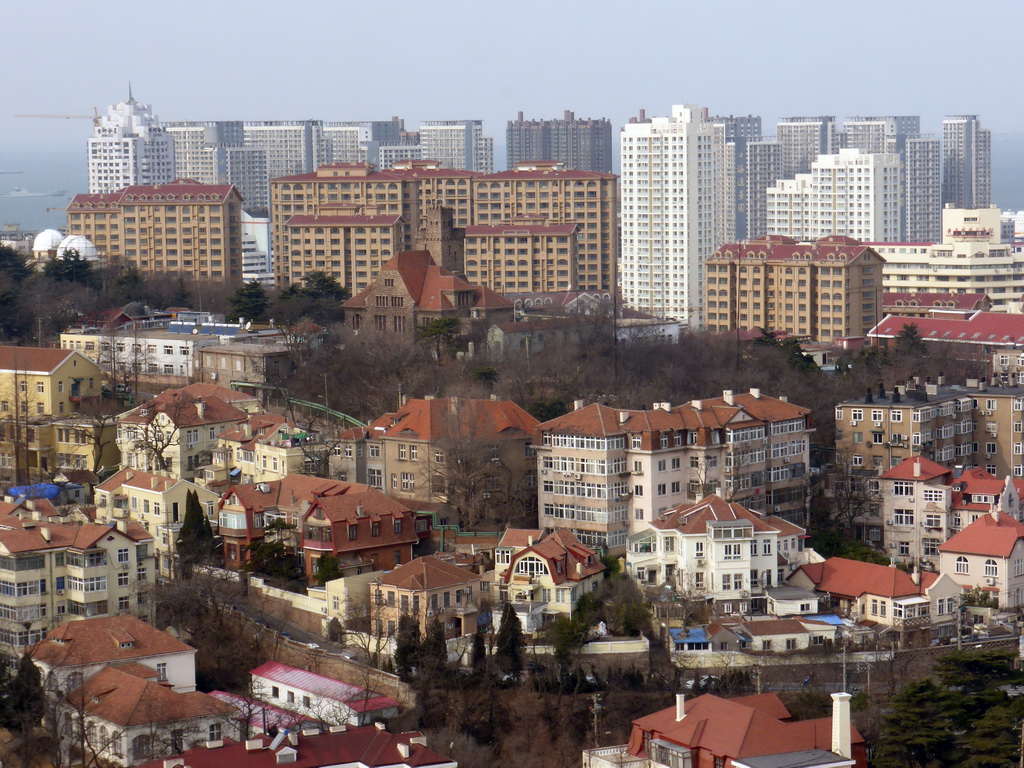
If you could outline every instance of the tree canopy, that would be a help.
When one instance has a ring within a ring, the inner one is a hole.
[[[266,314],[270,304],[270,300],[264,286],[255,279],[238,287],[228,300],[233,311],[229,315],[229,320],[237,320],[244,317],[248,320],[261,321],[266,319]]]

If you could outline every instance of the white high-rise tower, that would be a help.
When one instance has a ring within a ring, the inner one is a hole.
[[[621,177],[620,181],[621,229],[620,285],[624,301],[630,306],[657,316],[675,318],[695,326],[702,325],[703,261],[723,243],[729,212],[725,210],[726,184],[731,183],[724,171],[724,128],[709,121],[706,109],[690,105],[675,105],[670,117],[641,118],[624,126],[620,135]]]
[[[128,186],[170,183],[175,179],[174,152],[173,140],[159,124],[149,105],[141,104],[134,99],[129,86],[128,100],[108,108],[107,114],[98,120],[93,137],[88,140],[88,184],[90,193],[113,192]]]

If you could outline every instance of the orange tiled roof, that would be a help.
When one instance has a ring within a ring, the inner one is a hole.
[[[651,523],[656,528],[667,530],[674,529],[688,535],[706,533],[709,522],[734,520],[750,522],[754,530],[762,532],[775,531],[782,534],[804,533],[803,529],[773,516],[766,517],[735,502],[727,502],[713,493],[693,504],[683,504],[662,514],[659,518]]]
[[[532,545],[532,542],[537,542],[541,540],[543,532],[541,529],[514,529],[510,528],[505,531],[500,540],[497,546],[507,548],[526,547]]]
[[[119,471],[95,488],[100,491],[111,492],[125,486],[155,491],[163,493],[179,482],[179,479],[142,471],[137,469],[127,468]]]
[[[842,558],[832,557],[821,563],[803,565],[799,568],[814,584],[817,590],[848,599],[855,599],[865,594],[876,595],[891,598],[925,594],[927,589],[938,579],[938,574],[931,572],[920,572],[920,584],[914,584],[911,575],[893,566],[887,566]]]
[[[53,667],[86,665],[105,662],[110,663],[144,658],[152,656],[179,653],[195,653],[192,648],[166,632],[160,630],[133,616],[125,615],[70,621],[50,631],[44,639],[31,648],[32,657]],[[122,648],[115,636],[119,637],[130,636],[132,640],[131,647]]]
[[[436,398],[432,399],[409,399],[397,413],[383,415],[368,425],[365,431],[370,439],[385,437],[403,437],[431,441],[456,437],[477,440],[491,440],[501,438],[531,438],[538,421],[521,407],[509,400]]]
[[[304,475],[287,475],[280,480],[262,483],[231,485],[222,497],[222,504],[230,503],[232,495],[236,497],[240,505],[258,512],[270,508],[297,507],[304,502],[311,503],[318,498],[348,493],[355,487],[362,489],[369,488],[367,486]]]
[[[126,532],[104,525],[89,523],[83,525],[54,523],[41,524],[37,521],[22,520],[12,516],[6,516],[3,520],[4,530],[0,530],[0,549],[12,554],[63,548],[86,549],[92,548],[105,536],[117,536],[126,538],[131,541],[153,541],[153,536],[137,523],[126,524]]]
[[[939,546],[939,551],[960,554],[969,554],[1005,558],[1009,557],[1018,540],[1024,537],[1024,523],[1019,522],[1006,514],[984,514]]]
[[[512,557],[509,566],[503,574],[503,580],[507,583],[511,581],[516,562],[522,557],[533,554],[547,562],[550,576],[556,585],[569,581],[578,582],[604,571],[605,567],[595,552],[584,545],[567,529],[559,528],[541,540],[516,552]]]
[[[124,727],[128,727],[165,723],[203,717],[224,717],[237,715],[237,710],[233,705],[201,692],[177,693],[167,684],[145,679],[121,668],[110,666],[90,677],[80,688],[68,694],[68,701],[75,707],[80,701],[87,715]]]
[[[146,424],[151,423],[157,413],[165,413],[178,428],[230,422],[243,422],[247,417],[246,413],[216,396],[207,396],[187,387],[182,389],[166,390],[151,400],[136,407],[120,418],[121,423]],[[200,403],[202,408],[202,416],[200,416]],[[194,387],[201,385],[190,385]]]
[[[66,360],[77,353],[73,350],[32,347],[0,346],[0,371],[14,371],[20,373],[50,373]]]
[[[354,522],[361,516],[375,520],[384,517],[402,517],[412,512],[405,504],[386,495],[380,491],[361,484],[348,484],[348,489],[341,493],[315,499],[307,515],[313,513],[314,509],[322,509],[326,518],[333,523],[346,522]]]
[[[906,480],[924,481],[947,475],[952,476],[952,471],[923,456],[917,455],[906,459],[896,466],[879,475],[883,479]],[[915,474],[915,466],[920,466],[919,474]]]
[[[381,578],[383,584],[407,590],[430,590],[461,585],[479,579],[479,575],[466,568],[451,564],[432,556],[426,556],[417,558],[392,570]]]

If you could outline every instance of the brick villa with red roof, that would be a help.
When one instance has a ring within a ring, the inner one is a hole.
[[[796,721],[775,693],[728,699],[708,694],[689,699],[678,693],[676,705],[634,720],[628,744],[584,751],[583,768],[616,768],[625,765],[647,768],[666,765],[708,768],[868,768],[864,739],[851,723],[849,693],[832,693],[833,707],[831,717]]]
[[[946,312],[959,312],[990,311],[993,304],[986,293],[903,292],[884,292],[883,297],[883,315],[894,315],[910,317],[926,317],[934,313],[939,316]]]

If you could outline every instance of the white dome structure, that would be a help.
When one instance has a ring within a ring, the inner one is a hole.
[[[77,251],[82,258],[88,260],[99,260],[99,255],[97,249],[88,238],[80,235],[70,235],[62,240],[57,249],[57,258],[64,258],[69,250]]]
[[[32,253],[46,253],[57,249],[61,244],[64,237],[60,232],[54,229],[45,229],[37,234],[34,240],[32,248]]]

